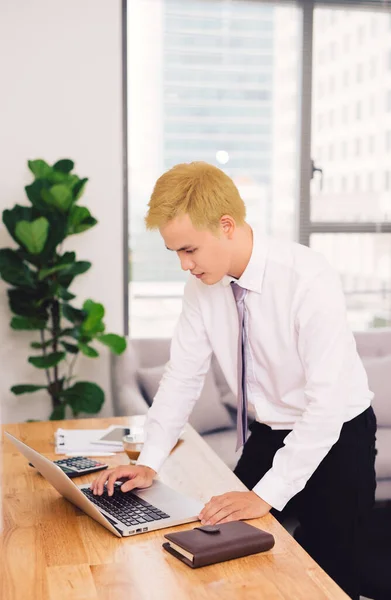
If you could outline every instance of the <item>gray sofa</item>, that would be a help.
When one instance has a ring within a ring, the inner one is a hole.
[[[170,339],[134,339],[129,341],[127,351],[121,356],[112,358],[112,377],[114,414],[121,415],[145,414],[157,390],[165,365],[169,358]],[[368,374],[370,388],[375,392],[374,407],[378,421],[377,447],[378,451],[376,464],[377,474],[377,500],[391,500],[391,329],[376,329],[369,331],[355,334],[358,350]],[[236,398],[229,388],[217,362],[214,357],[200,398],[190,418],[190,422],[228,466],[233,469],[240,453],[235,453],[236,435],[235,424],[236,414]]]

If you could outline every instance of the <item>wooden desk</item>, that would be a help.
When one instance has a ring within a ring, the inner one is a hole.
[[[341,600],[348,598],[340,589],[279,524],[272,516],[250,521],[252,524],[270,532],[275,536],[275,547],[269,552],[195,570],[191,570],[162,549],[163,535],[174,528],[119,539],[60,496],[27,462],[10,441],[3,439],[2,465],[3,517],[0,575],[2,600],[188,600],[256,600],[316,600],[320,599]],[[185,441],[175,449],[161,471],[160,478],[166,483],[205,502],[213,495],[245,488],[196,432],[188,425],[185,435]],[[66,428],[103,428],[112,424],[136,424],[141,418],[119,418],[14,424],[2,427],[51,459],[56,459],[53,446],[54,432],[59,426]],[[121,453],[105,460],[111,465],[128,464],[127,456]],[[93,474],[76,480],[80,484],[93,480]],[[193,523],[181,527],[185,529],[195,527]]]

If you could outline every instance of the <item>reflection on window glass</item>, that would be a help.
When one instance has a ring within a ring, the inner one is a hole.
[[[129,192],[130,237],[129,244],[130,275],[130,331],[132,336],[170,336],[179,313],[186,274],[182,272],[176,254],[165,251],[158,233],[145,232],[143,219],[154,183],[163,172],[177,163],[204,160],[221,168],[233,178],[246,204],[249,222],[264,233],[290,239],[295,236],[295,217],[298,139],[297,99],[299,52],[299,8],[247,0],[128,0]]]

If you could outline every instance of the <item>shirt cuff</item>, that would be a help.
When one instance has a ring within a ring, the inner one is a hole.
[[[254,487],[252,491],[273,507],[279,511],[282,511],[285,506],[288,502],[296,493],[293,489],[291,485],[287,484],[282,478],[274,473],[271,468]]]
[[[140,465],[147,466],[158,472],[162,466],[168,455],[168,453],[164,451],[160,448],[149,444],[144,446],[137,460],[136,465]]]

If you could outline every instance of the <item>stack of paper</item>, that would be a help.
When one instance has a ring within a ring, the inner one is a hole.
[[[86,429],[80,430],[59,428],[55,433],[55,453],[58,454],[77,453],[84,454],[97,455],[100,451],[104,455],[110,452],[123,452],[123,446],[118,444],[100,444],[96,442],[108,429],[98,430],[92,430]]]

